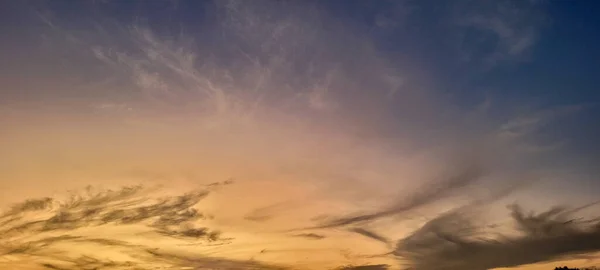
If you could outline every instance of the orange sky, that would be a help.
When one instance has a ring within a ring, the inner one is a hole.
[[[447,155],[443,149],[430,153],[410,154],[390,153],[380,148],[357,144],[352,137],[329,130],[308,133],[302,125],[282,127],[276,122],[263,122],[259,131],[252,126],[203,127],[201,118],[185,120],[185,126],[165,120],[152,119],[153,125],[132,117],[127,123],[95,116],[55,115],[48,111],[38,116],[25,116],[14,110],[12,116],[2,120],[12,127],[3,134],[1,158],[5,167],[2,185],[4,205],[28,198],[51,196],[63,199],[67,190],[82,193],[88,184],[98,188],[117,188],[124,185],[141,184],[148,187],[164,185],[154,196],[182,193],[200,188],[215,182],[231,180],[232,184],[218,188],[196,206],[200,211],[215,217],[198,224],[221,231],[226,245],[214,246],[207,244],[183,245],[180,240],[141,237],[136,235],[145,230],[116,226],[77,229],[62,233],[120,240],[178,252],[205,254],[237,260],[254,260],[306,269],[333,268],[342,265],[382,264],[397,265],[398,259],[388,254],[394,245],[394,240],[403,238],[436,214],[468,202],[470,196],[478,197],[486,193],[484,183],[474,185],[470,195],[462,191],[438,203],[396,217],[392,216],[362,226],[390,240],[388,244],[348,231],[354,226],[303,230],[319,224],[318,216],[333,217],[360,212],[372,212],[400,198],[408,198],[424,184],[406,179],[430,179],[440,172],[449,173],[442,155]],[[110,248],[66,242],[52,248],[77,253],[84,248],[115,257]],[[486,217],[506,224],[509,220],[503,204],[508,201],[495,202]],[[7,268],[21,260],[14,254],[4,259]],[[542,266],[522,266],[517,269],[546,269],[548,264]],[[521,193],[525,195],[512,194],[510,198],[527,197],[531,192]],[[587,260],[569,264],[590,264]]]

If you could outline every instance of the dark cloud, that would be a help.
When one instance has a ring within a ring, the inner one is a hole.
[[[46,209],[50,207],[51,207],[53,200],[52,198],[43,198],[39,199],[30,199],[23,202],[22,203],[18,203],[12,206],[10,210],[5,213],[4,213],[2,217],[19,213],[34,211],[38,211]]]
[[[475,220],[468,208],[454,210],[443,214],[430,221],[407,237],[398,242],[394,254],[408,260],[411,267],[416,270],[425,269],[436,269],[445,270],[466,269],[481,270],[504,267],[512,267],[527,264],[556,260],[569,256],[578,255],[600,251],[600,222],[596,220],[587,220],[575,219],[570,216],[580,208],[572,209],[564,207],[556,207],[541,213],[526,213],[518,204],[510,207],[510,212],[516,228],[520,234],[516,236],[505,235],[499,232],[486,232],[484,227],[475,225]]]
[[[350,229],[350,231],[357,233],[364,236],[375,240],[381,242],[385,244],[389,244],[390,242],[387,238],[372,231],[362,228],[352,228],[354,229]]]
[[[378,264],[376,265],[372,265],[352,266],[344,266],[336,269],[339,270],[385,270],[389,269],[389,265],[383,264]]]
[[[323,235],[312,233],[306,233],[302,234],[298,234],[293,236],[298,237],[306,238],[314,240],[320,240],[325,238],[327,238]]]
[[[45,263],[39,264],[47,269],[64,270],[87,269],[125,269],[130,268],[135,266],[135,264],[130,262],[121,263],[108,260],[102,260],[88,256],[81,256],[65,264],[65,263],[60,264],[58,263]]]
[[[220,187],[223,186],[230,185],[234,183],[234,179],[230,178],[230,179],[220,182],[214,182],[210,184],[207,185],[207,187],[212,188]]]

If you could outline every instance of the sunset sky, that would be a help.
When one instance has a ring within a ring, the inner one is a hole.
[[[600,128],[600,1],[495,0],[415,1],[308,0],[304,1],[247,0],[163,0],[147,1],[3,0],[0,9],[0,269],[354,269],[475,270],[498,269],[541,270],[566,265],[573,267],[600,266]]]

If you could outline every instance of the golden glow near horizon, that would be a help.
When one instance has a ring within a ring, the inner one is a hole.
[[[31,62],[32,74],[25,89],[15,82],[2,85],[10,93],[0,109],[0,206],[5,212],[0,218],[0,269],[330,269],[371,264],[371,269],[403,269],[490,269],[500,265],[526,270],[538,270],[565,263],[589,266],[597,261],[579,256],[600,250],[599,244],[569,246],[564,252],[551,249],[564,239],[600,239],[600,232],[584,223],[568,223],[569,218],[591,209],[547,209],[566,202],[581,206],[595,198],[580,186],[554,198],[542,197],[566,189],[558,179],[568,175],[569,169],[540,162],[560,155],[534,135],[546,122],[579,108],[556,108],[546,111],[526,111],[494,119],[489,99],[471,109],[457,110],[452,100],[410,78],[423,76],[408,62],[404,70],[394,68],[359,34],[337,27],[328,16],[309,22],[296,15],[277,23],[259,19],[267,16],[240,3],[220,6],[219,34],[236,36],[237,47],[217,46],[201,38],[163,36],[141,25],[116,26],[99,23],[89,32],[66,29],[44,14],[38,14],[49,31],[40,53],[49,58],[69,52],[64,64]],[[320,24],[332,25],[336,36],[322,28]]]
[[[357,223],[347,227],[307,229],[337,216],[360,213],[376,212],[397,200],[411,200],[411,191],[428,184],[405,179],[433,179],[438,172],[452,173],[444,162],[445,149],[430,153],[390,153],[384,148],[362,144],[349,135],[311,128],[264,122],[258,130],[254,125],[243,127],[203,127],[201,117],[177,123],[152,119],[156,125],[125,123],[88,116],[84,122],[62,115],[53,120],[46,111],[40,119],[29,117],[13,123],[9,132],[4,134],[2,160],[8,170],[3,170],[2,177],[13,181],[4,181],[2,203],[14,203],[26,198],[52,196],[66,200],[65,189],[86,196],[86,186],[116,189],[125,185],[164,186],[151,194],[139,194],[140,198],[163,197],[169,194],[179,195],[197,189],[211,189],[209,196],[198,203],[197,210],[211,218],[201,220],[197,226],[215,228],[222,232],[222,240],[214,242],[161,238],[142,226],[115,224],[84,226],[78,229],[16,237],[30,240],[63,235],[124,241],[131,245],[158,247],[169,254],[203,254],[238,261],[252,261],[293,266],[298,269],[329,269],[344,265],[389,264],[397,266],[398,260],[388,254],[395,244],[392,239],[402,238],[440,211],[446,211],[471,200],[460,193],[450,195],[449,200],[398,216],[384,217],[365,224]],[[126,246],[105,246],[94,242],[53,244],[53,249],[77,256],[86,256],[80,250],[94,250],[94,254],[115,260],[144,262],[145,258]],[[18,255],[11,255],[3,259],[4,267],[28,267]],[[213,188],[210,183],[226,181],[230,184]],[[522,269],[542,269],[525,265]],[[65,262],[55,262],[57,268]],[[174,265],[168,260],[164,265]]]

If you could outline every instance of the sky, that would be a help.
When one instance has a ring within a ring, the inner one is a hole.
[[[600,68],[599,3],[592,1],[499,0],[495,1],[361,1],[357,0],[297,1],[254,0],[68,1],[0,1],[0,235],[0,269],[404,269],[475,270],[498,269],[539,270],[565,265],[573,267],[600,266],[600,228],[598,203],[600,163],[600,93],[597,89]]]

